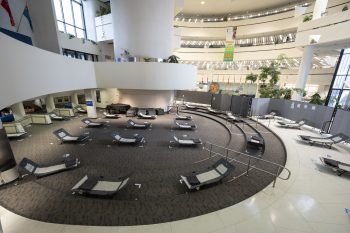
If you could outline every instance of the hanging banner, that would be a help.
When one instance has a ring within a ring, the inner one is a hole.
[[[226,62],[233,61],[234,47],[234,43],[232,42],[226,42],[226,45],[224,55],[224,61]]]
[[[234,49],[234,43],[236,36],[237,27],[236,26],[234,27],[229,27],[227,28],[226,37],[226,44],[224,54],[224,60],[225,62],[229,62],[233,61]]]

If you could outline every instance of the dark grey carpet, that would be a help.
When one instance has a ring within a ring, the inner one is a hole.
[[[240,129],[235,126],[231,129],[233,133],[230,141],[229,133],[225,126],[225,120],[215,116],[204,116],[192,115],[199,128],[195,131],[176,130],[174,123],[174,115],[165,115],[152,120],[153,126],[151,130],[124,130],[127,118],[115,119],[100,119],[100,121],[110,121],[105,128],[85,128],[81,120],[84,115],[69,121],[59,122],[46,126],[34,125],[27,128],[28,136],[19,141],[15,140],[10,142],[18,163],[23,157],[27,157],[43,165],[48,165],[60,162],[62,154],[69,153],[78,157],[82,165],[77,169],[38,179],[26,177],[15,186],[11,184],[1,188],[0,193],[0,202],[2,206],[20,215],[33,219],[48,222],[85,225],[130,225],[149,224],[172,221],[196,216],[215,211],[235,204],[253,195],[271,183],[274,177],[254,170],[247,176],[243,176],[229,183],[227,181],[245,172],[245,167],[234,163],[237,168],[233,174],[220,184],[189,193],[186,187],[179,182],[180,175],[205,168],[215,162],[218,158],[214,158],[200,163],[195,162],[207,158],[209,154],[200,147],[192,148],[169,147],[169,142],[174,134],[179,135],[198,136],[204,141],[208,141],[240,151],[244,148],[245,138]],[[85,174],[111,176],[121,176],[132,172],[131,180],[127,186],[111,199],[103,199],[72,195],[70,190]],[[282,143],[277,137],[262,126],[258,126],[265,140],[266,146],[263,158],[284,165],[286,160],[286,154]],[[51,131],[62,127],[72,134],[89,133],[92,139],[84,144],[60,144]],[[111,133],[115,131],[125,134],[132,134],[137,133],[145,136],[147,142],[143,147],[121,146],[112,142]],[[254,131],[250,126],[245,125],[244,131],[250,133]],[[270,169],[268,165],[255,163],[255,165]],[[134,185],[141,184],[141,189]],[[218,122],[208,119],[215,118]]]

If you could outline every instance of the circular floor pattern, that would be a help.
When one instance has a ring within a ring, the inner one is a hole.
[[[192,115],[199,128],[192,132],[176,129],[174,123],[174,115],[163,115],[152,121],[153,127],[149,130],[143,130],[125,129],[127,119],[123,117],[119,119],[99,119],[108,122],[105,128],[86,128],[80,120],[85,116],[80,116],[64,122],[55,122],[51,125],[40,126],[36,125],[26,128],[29,135],[22,140],[14,140],[10,142],[18,163],[25,156],[40,164],[50,165],[61,161],[61,155],[68,153],[78,157],[81,162],[81,166],[77,169],[38,179],[26,177],[15,185],[11,184],[0,188],[0,202],[2,206],[19,215],[40,221],[56,223],[82,225],[110,226],[151,224],[179,220],[212,212],[235,204],[253,195],[271,183],[273,177],[252,169],[248,176],[243,176],[230,182],[229,181],[243,173],[246,167],[233,162],[237,169],[220,184],[204,188],[199,191],[189,192],[185,186],[179,182],[180,175],[204,169],[217,161],[218,157],[198,162],[209,157],[208,152],[201,147],[193,148],[183,148],[175,146],[169,146],[169,142],[174,135],[199,136],[203,141],[207,141],[241,151],[245,143],[244,133],[236,126],[231,128],[231,137],[224,120],[216,116],[200,113],[202,115]],[[110,176],[120,176],[132,173],[129,185],[112,198],[102,198],[79,196],[73,196],[69,190],[86,174]],[[266,143],[264,158],[273,162],[284,165],[286,160],[286,154],[282,142],[272,133],[262,126],[258,125],[257,129],[261,131]],[[73,134],[88,133],[92,139],[84,144],[60,144],[51,132],[62,127]],[[146,143],[143,147],[121,146],[112,141],[111,133],[117,131],[124,135],[137,133],[146,137]],[[252,129],[247,126],[243,128],[246,134],[252,133]],[[255,166],[264,166],[269,169],[266,165],[256,163]]]

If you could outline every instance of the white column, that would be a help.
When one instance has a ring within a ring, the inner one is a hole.
[[[308,78],[308,77],[312,64],[314,49],[314,47],[312,46],[306,46],[304,49],[302,60],[300,65],[298,75],[298,79],[296,84],[296,88],[304,89],[306,85]],[[298,93],[293,93],[292,99],[294,100],[298,100],[298,101],[302,100],[302,94]]]
[[[23,118],[26,115],[23,104],[24,103],[20,102],[15,104],[14,103],[11,107],[11,111],[12,110],[15,120],[19,120]]]
[[[116,58],[121,57],[122,49],[127,49],[130,53],[131,56],[138,56],[158,58],[166,58],[172,55],[173,25],[173,20],[175,5],[174,0],[111,0],[111,7],[114,35],[114,49]]]
[[[1,120],[0,121],[0,159],[0,185],[14,181],[19,175],[19,174],[16,167],[16,162],[9,142],[4,128],[3,127]]]
[[[322,15],[326,10],[328,2],[328,0],[316,0],[313,13],[313,18],[312,18],[313,20],[321,18]]]
[[[55,108],[54,97],[51,95],[47,95],[45,99],[45,101],[46,109],[48,113],[53,111]]]
[[[88,90],[84,90],[86,103],[87,113],[88,117],[91,118],[97,118],[96,105],[96,91],[93,89],[86,89]]]
[[[78,105],[78,94],[74,92],[71,96],[71,100],[73,107],[77,105]]]

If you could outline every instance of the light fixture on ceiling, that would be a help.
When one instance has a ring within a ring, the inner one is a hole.
[[[203,5],[205,4],[205,1],[202,1],[200,2],[202,6]]]

